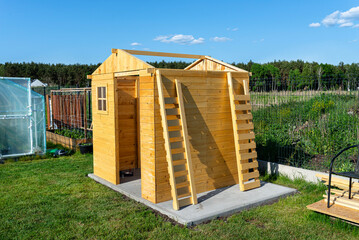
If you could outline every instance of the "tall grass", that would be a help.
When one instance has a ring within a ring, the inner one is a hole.
[[[323,94],[325,93],[302,100],[292,99],[286,102],[278,104],[274,104],[256,109],[254,108],[253,114],[258,152],[260,159],[272,161],[312,169],[322,170],[329,168],[329,161],[332,156],[341,149],[347,146],[357,144],[359,131],[359,107],[358,98],[354,95]],[[348,155],[354,155],[354,152],[349,152]],[[340,159],[338,167],[343,163]],[[348,168],[352,168],[352,165],[348,164]]]

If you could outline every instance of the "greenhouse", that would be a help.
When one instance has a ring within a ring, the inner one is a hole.
[[[0,158],[18,157],[26,155],[41,154],[46,152],[46,137],[45,120],[44,97],[41,95],[31,90],[30,83],[30,78],[20,78],[0,77]]]

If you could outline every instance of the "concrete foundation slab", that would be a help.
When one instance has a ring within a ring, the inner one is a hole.
[[[87,175],[97,182],[102,184],[137,201],[142,203],[153,209],[186,226],[192,226],[220,217],[225,217],[237,212],[258,206],[272,203],[279,199],[287,196],[296,193],[296,189],[294,189],[278,185],[264,182],[260,182],[262,187],[245,192],[241,192],[238,185],[235,185],[198,194],[198,204],[184,207],[177,211],[173,210],[172,205],[172,201],[169,201],[156,204],[149,202],[141,197],[141,179],[135,179],[116,185],[110,183],[103,179],[91,174]]]

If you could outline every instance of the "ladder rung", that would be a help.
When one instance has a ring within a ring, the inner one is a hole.
[[[257,179],[253,182],[252,182],[244,184],[241,185],[242,188],[240,188],[244,191],[256,188],[260,186],[260,182],[259,179]]]
[[[254,178],[258,178],[259,177],[259,173],[258,170],[255,170],[255,171],[248,173],[246,173],[239,176],[241,176],[241,180],[243,181],[247,181]]]
[[[166,113],[167,116],[174,115],[180,115],[179,109],[177,108],[173,108],[175,109],[165,109]]]
[[[186,160],[175,160],[177,161],[173,161],[173,165],[175,166],[182,165],[186,164]]]
[[[177,104],[165,104],[165,109],[174,109],[179,107],[175,105]]]
[[[177,148],[175,149],[171,149],[171,154],[176,154],[185,152],[185,149],[183,148]]]
[[[238,134],[238,139],[241,140],[251,140],[255,138],[255,136],[254,132],[249,132],[251,133]]]
[[[176,97],[166,97],[165,99],[164,97],[165,103],[166,104],[178,104],[178,98]]]
[[[240,170],[247,170],[255,168],[258,168],[258,162],[256,161],[253,162],[240,164]]]
[[[234,100],[239,101],[249,101],[250,99],[250,95],[234,95]]]
[[[167,115],[167,120],[176,120],[180,119],[180,115]]]
[[[176,187],[177,189],[189,186],[191,184],[187,181],[185,182],[183,182],[176,184]]]
[[[245,150],[252,149],[256,148],[256,143],[254,142],[250,142],[252,143],[242,144],[244,143],[239,143],[239,150]]]
[[[253,123],[245,123],[243,124],[237,124],[237,130],[253,130],[254,128],[254,127]]]
[[[192,198],[193,197],[189,197],[187,198],[181,199],[177,202],[179,202],[179,207],[181,207],[189,205],[193,203]]]
[[[186,192],[186,193],[179,195],[178,194],[178,198],[181,198],[191,196],[191,193],[190,192]]]
[[[174,138],[170,138],[170,141],[171,143],[176,142],[182,142],[184,140],[183,137],[172,137]]]
[[[187,176],[188,173],[187,170],[184,170],[176,172],[174,174],[175,177],[183,176]]]
[[[182,130],[182,127],[180,126],[169,126],[168,129],[168,131],[178,131]]]
[[[243,114],[238,114],[237,112],[236,117],[237,118],[236,121],[250,120],[254,118],[253,117],[251,113]]]
[[[257,158],[257,152],[253,151],[254,152],[246,153],[242,153],[240,154],[241,158],[241,160],[247,160]]]
[[[187,175],[182,175],[184,176],[175,177],[175,183],[179,183],[183,182],[188,181],[188,179]]]
[[[251,110],[251,105],[249,104],[235,104],[235,110],[238,111],[244,111]]]

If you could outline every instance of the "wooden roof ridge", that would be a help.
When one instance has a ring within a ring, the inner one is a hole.
[[[206,55],[186,54],[161,52],[147,51],[120,49],[113,48],[111,51],[112,53],[92,74],[92,75],[88,75],[88,79],[91,79],[93,75],[103,74],[107,73],[124,72],[128,72],[150,68],[154,68],[153,66],[133,55],[155,56],[168,57],[183,58],[198,59],[183,70],[189,70],[201,62],[205,60],[214,62],[234,71],[239,72],[249,72],[239,68],[232,65]],[[120,62],[122,58],[124,62]]]
[[[121,49],[111,49],[112,53],[118,53],[120,52],[124,54],[127,54],[131,56],[137,60],[137,61],[141,62],[146,65],[149,67],[147,68],[154,68],[153,66],[146,62],[135,56],[134,55],[136,54],[131,54],[131,53],[127,51],[129,50]]]
[[[217,63],[222,65],[226,67],[235,70],[233,71],[244,72],[249,72],[245,70],[232,65],[219,60],[208,56],[203,57],[205,58],[199,59],[191,64],[184,69],[187,70],[188,70],[192,68],[198,64],[206,59]]]

